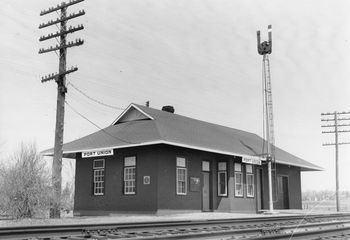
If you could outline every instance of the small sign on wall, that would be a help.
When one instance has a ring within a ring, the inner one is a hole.
[[[146,185],[150,184],[150,176],[143,176],[143,184]]]
[[[196,177],[190,177],[190,191],[195,192],[201,191],[200,190],[200,178]]]
[[[243,157],[242,159],[242,163],[245,163],[257,165],[261,165],[261,159],[260,159],[256,157],[251,156],[249,157]]]

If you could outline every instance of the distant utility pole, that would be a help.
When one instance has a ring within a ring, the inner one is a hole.
[[[324,143],[323,146],[335,146],[335,158],[336,180],[336,207],[338,213],[340,211],[339,204],[339,178],[338,151],[338,147],[339,145],[350,144],[350,142],[339,142],[338,134],[343,133],[350,132],[350,130],[345,130],[340,128],[345,127],[346,127],[350,126],[349,122],[345,122],[349,120],[350,120],[349,116],[350,112],[335,112],[331,113],[321,113],[321,116],[326,117],[321,119],[322,122],[326,122],[326,125],[321,125],[321,127],[326,128],[331,128],[331,130],[329,131],[322,131],[322,133],[334,133],[335,135],[335,142],[333,143]]]
[[[85,14],[84,10],[79,11],[78,13],[74,13],[67,15],[67,8],[72,5],[85,1],[83,0],[71,0],[67,3],[63,2],[55,7],[52,7],[47,10],[41,11],[40,16],[55,12],[59,14],[59,18],[39,25],[39,29],[54,25],[56,25],[60,30],[55,33],[51,33],[45,36],[40,36],[39,41],[43,41],[55,38],[58,42],[58,45],[52,46],[46,49],[43,48],[39,49],[39,54],[51,52],[55,51],[59,51],[59,72],[43,77],[41,81],[43,83],[51,80],[55,80],[58,86],[57,91],[56,125],[55,132],[55,136],[54,155],[52,167],[52,182],[54,189],[54,194],[52,210],[50,214],[52,218],[60,218],[60,211],[61,189],[62,181],[61,177],[62,165],[62,159],[63,153],[62,149],[63,143],[64,116],[65,100],[65,95],[67,91],[66,84],[66,75],[73,72],[77,71],[78,67],[71,67],[68,71],[66,68],[66,58],[67,48],[81,45],[85,42],[79,38],[72,42],[67,42],[66,39],[67,34],[75,32],[84,29],[83,25],[79,25],[75,27],[71,26],[67,29],[67,21]],[[57,24],[61,25],[58,27]]]

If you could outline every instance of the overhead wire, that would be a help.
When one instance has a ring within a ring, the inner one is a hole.
[[[67,99],[66,99],[71,105],[76,106],[77,109],[81,109],[80,106],[83,107],[85,112],[90,112],[90,111],[94,112],[99,115],[109,118],[115,118],[116,112],[116,110],[109,108],[103,107],[98,104],[95,104],[93,101],[91,105],[89,99],[87,99],[78,92],[70,88],[69,94],[67,95]]]
[[[87,94],[78,88],[73,84],[70,82],[66,84],[68,85],[66,86],[70,85],[77,91],[89,99],[97,103],[106,107],[112,108],[118,110],[125,110],[125,108],[123,108],[107,104],[92,97]]]
[[[112,135],[104,129],[99,126],[95,123],[79,112],[74,108],[65,100],[65,102],[70,108],[70,109],[81,117],[88,121],[89,122],[103,132],[111,137],[123,142],[131,144],[138,144],[135,142],[131,142],[120,138],[113,135]]]

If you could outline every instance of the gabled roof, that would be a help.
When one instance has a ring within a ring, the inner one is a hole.
[[[135,104],[130,104],[123,112],[123,113],[118,116],[118,118],[111,124],[113,125],[124,122],[140,120],[154,120],[154,118],[143,111]]]
[[[77,152],[96,150],[110,148],[116,149],[121,148],[159,144],[165,144],[200,150],[228,155],[239,156],[259,156],[262,152],[263,139],[255,134],[240,130],[222,126],[159,110],[144,106],[135,104],[131,104],[112,124],[106,128],[71,142],[64,144],[63,148],[64,156],[74,158]],[[276,147],[275,155],[277,163],[301,167],[303,171],[314,170],[322,170],[322,168],[293,155],[281,149]],[[43,151],[43,155],[53,155],[53,149]]]

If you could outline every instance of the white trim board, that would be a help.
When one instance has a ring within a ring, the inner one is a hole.
[[[233,156],[246,157],[257,157],[253,155],[240,154],[238,153],[219,150],[201,147],[190,145],[173,142],[161,140],[156,140],[158,141],[153,141],[134,144],[111,146],[99,148],[83,149],[69,151],[65,151],[62,153],[67,154],[72,153],[76,153],[88,151],[99,151],[112,148],[115,149],[119,149],[133,147],[140,146],[144,146],[160,144],[164,144],[181,147],[198,150],[227,155]],[[52,156],[54,152],[51,152],[43,154],[45,156]],[[264,162],[264,159],[260,159],[263,160]]]
[[[75,153],[86,151],[96,151],[103,150],[107,148],[119,149],[132,147],[143,146],[153,145],[160,144],[166,144],[168,145],[182,147],[191,149],[204,151],[221,154],[232,156],[247,157],[257,157],[253,155],[251,155],[241,154],[233,152],[224,151],[220,150],[201,147],[190,145],[174,142],[162,140],[156,140],[158,141],[142,142],[144,143],[133,144],[113,146],[109,146],[101,148],[82,149],[69,151],[65,151],[62,153],[66,154]],[[316,167],[306,166],[302,164],[299,164],[291,163],[281,160],[276,160],[277,163],[287,165],[305,168],[308,169],[312,169],[323,170],[322,168]],[[43,154],[45,156],[52,156],[54,152],[51,152]],[[262,162],[266,160],[261,158]]]
[[[141,113],[152,120],[154,120],[154,118],[148,114],[143,111],[138,107],[134,104],[133,103],[131,104],[118,116],[116,120],[115,119],[111,125],[115,125],[131,108],[134,108]]]

